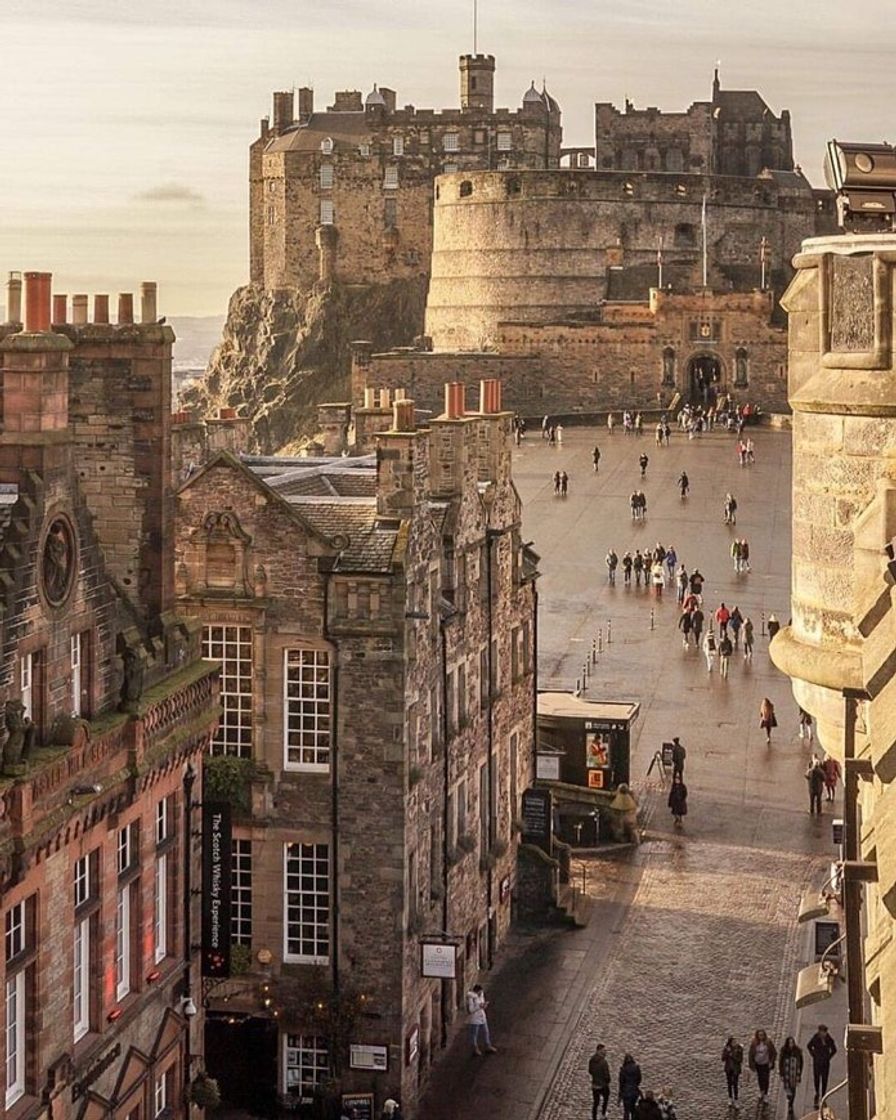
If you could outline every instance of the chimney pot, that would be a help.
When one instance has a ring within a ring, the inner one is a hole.
[[[9,271],[7,283],[7,300],[6,305],[7,321],[11,323],[20,323],[22,319],[22,277],[19,271]]]
[[[31,333],[50,331],[51,291],[52,273],[39,272],[25,272],[26,307],[25,330]]]
[[[109,317],[109,294],[95,294],[94,299],[94,315],[93,322],[99,324],[108,324],[110,320]]]
[[[156,282],[143,282],[141,285],[141,320],[142,324],[156,323],[158,319],[157,300],[157,286]]]
[[[371,387],[364,387],[364,409],[371,409],[375,407],[375,390]]]
[[[133,293],[119,293],[118,300],[118,325],[134,324],[133,296]]]
[[[54,294],[52,298],[52,324],[67,324],[67,295],[63,294]]]
[[[75,325],[85,325],[88,321],[88,294],[76,294],[72,296],[72,323]]]
[[[416,430],[414,401],[407,399],[399,399],[394,402],[393,407],[393,430],[397,432],[412,432]]]

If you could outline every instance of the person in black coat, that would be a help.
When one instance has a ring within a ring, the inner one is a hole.
[[[672,783],[668,799],[668,805],[673,815],[675,827],[682,827],[682,818],[687,814],[687,802],[688,792],[681,773],[674,771]]]
[[[642,1075],[640,1067],[631,1054],[625,1054],[618,1076],[619,1095],[617,1100],[623,1105],[623,1120],[634,1120],[634,1111],[640,1097],[640,1088]]]
[[[815,1101],[815,1108],[819,1105],[820,1099],[827,1091],[831,1060],[837,1051],[837,1047],[826,1026],[822,1023],[807,1044],[807,1049],[812,1058]]]

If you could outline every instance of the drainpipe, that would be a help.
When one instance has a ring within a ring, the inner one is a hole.
[[[493,543],[503,535],[504,530],[486,528],[486,578],[487,594],[486,609],[487,631],[488,706],[487,711],[487,830],[489,849],[485,856],[490,856],[495,846],[494,787],[495,781],[494,720],[494,698],[492,685],[495,673],[493,649]],[[488,858],[486,893],[487,911],[487,968],[492,969],[494,961],[495,938],[494,903],[494,871]]]

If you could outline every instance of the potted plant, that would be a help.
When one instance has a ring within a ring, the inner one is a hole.
[[[199,1072],[190,1084],[188,1091],[188,1098],[190,1103],[204,1109],[215,1109],[221,1104],[221,1096],[218,1082],[205,1072]]]

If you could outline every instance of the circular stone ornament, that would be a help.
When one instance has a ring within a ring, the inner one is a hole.
[[[43,539],[40,558],[40,579],[43,595],[50,605],[56,607],[62,606],[70,595],[73,586],[76,569],[77,549],[75,533],[69,518],[61,514],[55,516],[51,521]]]

